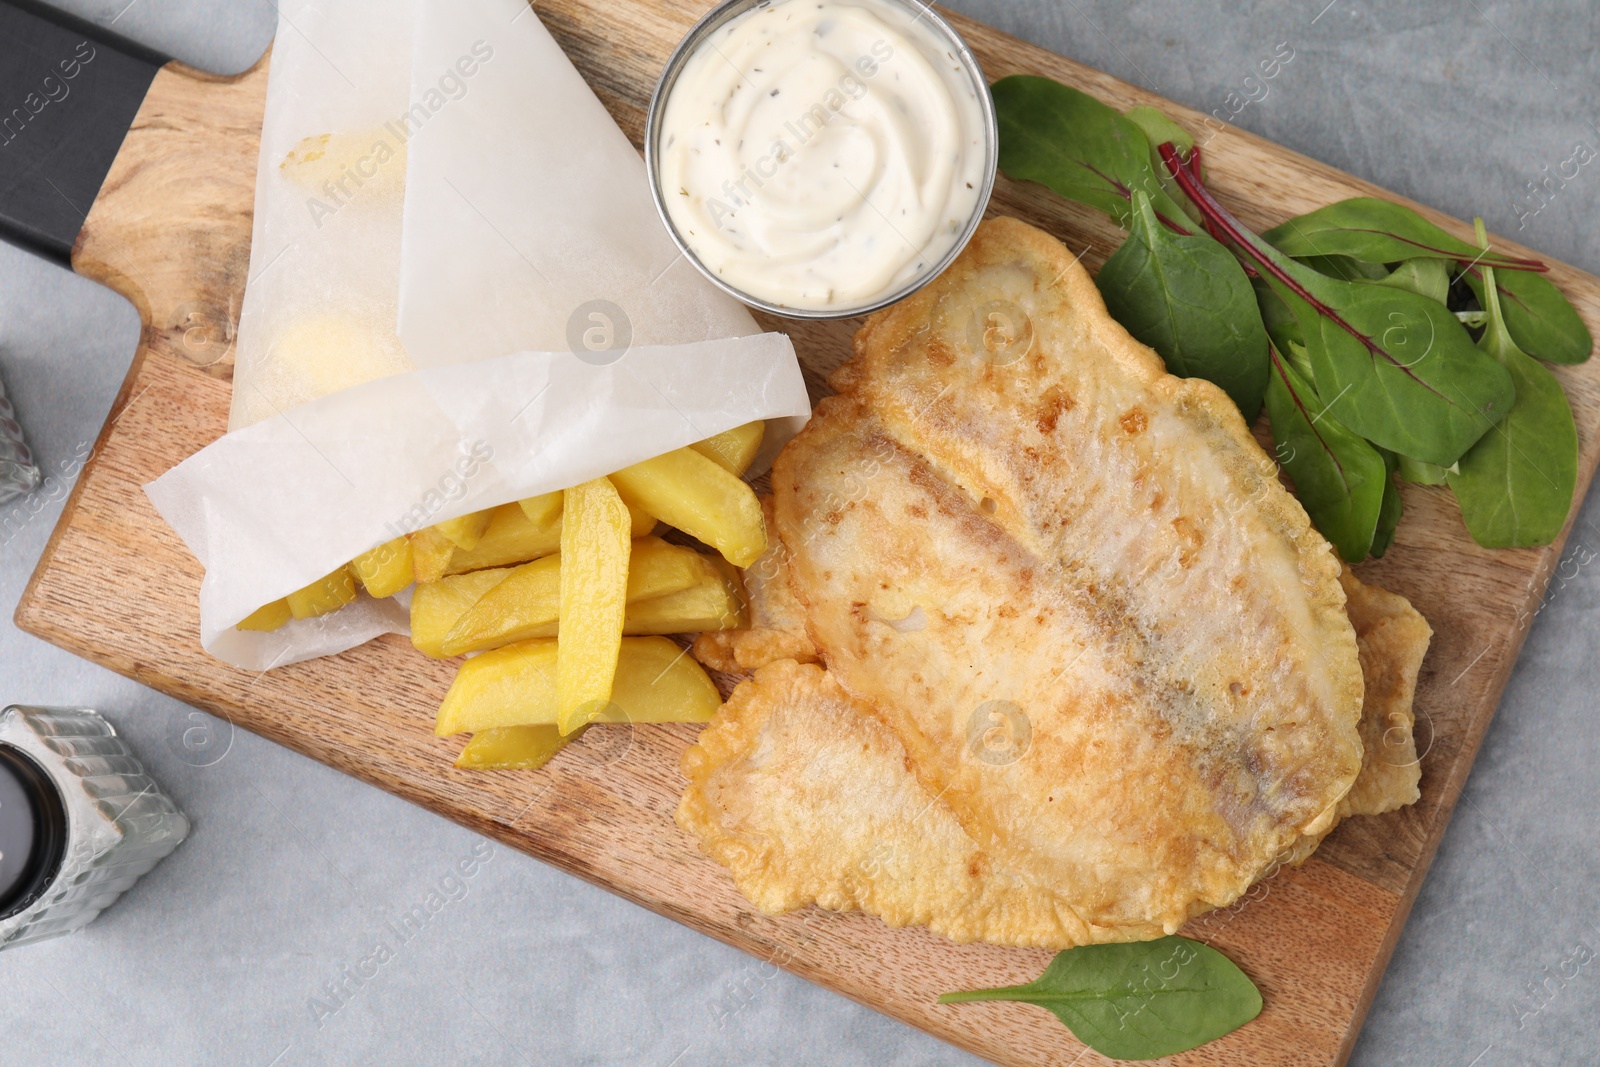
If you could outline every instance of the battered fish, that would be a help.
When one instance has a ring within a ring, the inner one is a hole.
[[[1059,949],[1087,943],[1155,938],[1164,931],[1156,926],[1091,927],[1054,890],[997,863],[966,833],[940,798],[929,793],[907,768],[905,751],[894,734],[819,667],[764,653],[809,645],[799,618],[787,612],[785,553],[776,543],[753,569],[763,576],[751,598],[753,618],[769,620],[749,630],[722,632],[719,647],[736,649],[755,676],[742,683],[682,759],[688,784],[677,812],[678,824],[698,838],[706,852],[729,869],[743,895],[767,913],[779,914],[813,903],[832,910],[862,910],[893,926],[922,925],[955,941]],[[1340,816],[1381,813],[1415,801],[1420,771],[1411,733],[1415,684],[1432,631],[1403,597],[1363,584],[1346,569],[1342,578],[1358,643],[1366,691],[1360,729],[1366,743],[1362,772],[1340,806]],[[1278,859],[1285,866],[1303,861],[1323,838],[1320,833],[1303,838]]]
[[[1360,663],[1336,560],[1222,391],[1205,381],[1178,379],[1109,317],[1090,277],[1058,241],[1013,219],[987,222],[955,264],[922,292],[869,320],[815,417],[781,454],[773,472],[775,530],[789,553],[789,582],[828,673],[896,735],[916,776],[987,855],[1036,883],[1053,887],[1088,927],[1175,930],[1196,912],[1230,903],[1303,838],[1329,829],[1362,764]]]
[[[783,659],[763,667],[738,687],[682,761],[689,783],[676,814],[680,826],[697,836],[706,852],[729,869],[742,893],[763,911],[776,915],[814,902],[831,910],[863,910],[894,926],[923,925],[955,941],[1056,948],[1097,941],[1158,938],[1160,927],[1093,929],[1074,912],[1070,901],[1022,873],[997,863],[967,835],[948,807],[907,771],[905,751],[895,734],[850,698],[822,667]]]

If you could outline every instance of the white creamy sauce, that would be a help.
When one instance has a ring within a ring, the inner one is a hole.
[[[846,309],[890,295],[933,268],[960,238],[978,203],[988,166],[980,91],[941,32],[902,6],[881,0],[778,0],[738,16],[706,38],[687,59],[666,101],[658,143],[658,179],[671,222],[704,266],[737,290],[776,305],[811,310]]]

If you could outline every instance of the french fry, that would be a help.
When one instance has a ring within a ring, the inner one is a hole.
[[[429,527],[409,535],[408,539],[412,549],[415,580],[420,584],[436,582],[443,576],[457,550],[455,545],[435,527]]]
[[[561,510],[563,493],[559,490],[523,499],[517,502],[528,520],[539,525],[555,521],[559,516]]]
[[[631,516],[610,481],[602,477],[564,491],[561,537],[559,628],[561,635],[557,667],[557,724],[564,736],[602,714],[610,701],[621,641],[627,595]]]
[[[539,522],[530,520],[518,502],[492,509],[490,523],[476,547],[471,550],[456,550],[443,570],[444,574],[458,574],[481,569],[519,564],[545,556],[560,549],[562,511],[558,508],[547,521]],[[655,526],[655,518],[642,510],[630,509],[631,532],[634,537],[647,535]]]
[[[516,502],[490,509],[490,519],[484,533],[472,550],[456,550],[447,564],[444,573],[454,574],[523,562],[549,554],[557,550],[560,544],[560,513],[552,520],[542,523],[531,522]]]
[[[751,565],[766,548],[766,533],[759,501],[748,485],[716,462],[689,448],[681,448],[629,467],[610,476],[619,493],[629,503],[713,547],[734,564],[743,567]]]
[[[657,635],[704,632],[729,629],[741,629],[749,624],[742,599],[724,575],[708,575],[702,582],[682,591],[628,605],[624,623],[624,633],[628,635]]]
[[[462,666],[439,711],[435,731],[439,736],[531,725],[555,726],[561,710],[557,699],[558,643],[550,638],[517,643],[470,659]],[[610,701],[595,721],[647,723],[708,721],[722,703],[720,694],[704,669],[673,642],[663,637],[630,637],[622,640]]]
[[[489,650],[526,639],[557,636],[560,604],[560,573],[563,556],[559,553],[516,567],[459,619],[443,643],[443,653],[448,656]],[[682,592],[705,580],[711,562],[689,547],[670,544],[654,536],[632,541],[627,574],[627,601],[629,605]]]
[[[411,542],[403,535],[356,557],[350,567],[370,596],[377,598],[389,597],[412,584],[415,579]]]
[[[492,512],[486,509],[440,522],[434,527],[457,548],[469,551],[476,547],[489,524]]]
[[[270,632],[279,629],[291,619],[292,612],[286,599],[279,599],[258,609],[236,625],[236,629],[242,631]]]
[[[287,596],[286,601],[292,615],[297,619],[313,618],[331,613],[356,599],[357,593],[355,579],[347,565]]]
[[[486,770],[519,769],[531,770],[540,768],[569,743],[582,735],[582,729],[564,737],[554,725],[517,726],[487,730],[474,734],[456,760],[454,766],[459,769]]]
[[[735,477],[743,477],[759,451],[766,426],[764,421],[759,420],[723,432],[689,447],[716,462]]]
[[[436,582],[418,585],[413,594],[410,617],[412,642],[418,650],[433,658],[447,658],[442,649],[445,639],[461,617],[484,595],[511,573],[511,568],[499,568],[446,577]]]

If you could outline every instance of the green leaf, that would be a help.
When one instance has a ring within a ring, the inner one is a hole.
[[[1281,353],[1292,346],[1297,347],[1304,353],[1304,338],[1298,322],[1289,306],[1278,295],[1265,279],[1258,275],[1252,282],[1262,319],[1269,336]],[[1303,374],[1310,375],[1309,366],[1301,370]]]
[[[1477,544],[1492,548],[1536,546],[1550,543],[1558,535],[1570,512],[1577,478],[1578,447],[1574,420],[1566,396],[1552,374],[1518,347],[1508,331],[1498,295],[1489,290],[1486,308],[1489,317],[1479,345],[1508,369],[1517,389],[1517,403],[1490,433],[1461,458],[1458,471],[1446,474],[1448,483],[1460,506],[1467,527]],[[1496,270],[1487,267],[1483,273],[1486,288],[1495,285]]]
[[[1367,263],[1349,256],[1339,255],[1297,257],[1301,262],[1322,274],[1335,278],[1348,281],[1374,281],[1387,277],[1390,271],[1383,265]]]
[[[1418,257],[1401,262],[1393,271],[1372,283],[1406,290],[1435,301],[1442,305],[1447,301],[1450,283],[1450,275],[1445,260]]]
[[[1398,457],[1393,453],[1383,449],[1382,454],[1386,464],[1383,496],[1370,553],[1375,558],[1381,558],[1393,543],[1399,522],[1403,514],[1403,503],[1398,485],[1394,478],[1398,465]]]
[[[1136,190],[1130,236],[1103,266],[1096,280],[1110,313],[1136,338],[1156,350],[1174,375],[1207,378],[1225,390],[1249,423],[1261,408],[1267,373],[1267,339],[1250,282],[1234,255],[1207,235],[1175,235],[1157,221],[1148,196]]]
[[[1482,267],[1527,268],[1541,263],[1486,251],[1456,237],[1401,205],[1370,198],[1358,198],[1339,202],[1290,220],[1261,235],[1281,251],[1295,258],[1347,256],[1370,264],[1384,264],[1423,257],[1454,261],[1465,267],[1466,280],[1478,296],[1480,306],[1486,306],[1482,286]],[[1549,362],[1574,363],[1588,359],[1594,340],[1571,304],[1541,272],[1525,269],[1500,270],[1498,285],[1510,335],[1526,353]]]
[[[1401,454],[1398,458],[1398,475],[1402,481],[1427,485],[1446,485],[1447,468],[1417,460]]]
[[[944,994],[939,1003],[1006,1000],[1035,1004],[1053,1012],[1077,1038],[1102,1055],[1121,1060],[1148,1060],[1183,1052],[1227,1034],[1258,1015],[1263,1004],[1256,986],[1226,957],[1202,943],[1170,935],[1153,941],[1085,946],[1058,953],[1039,979],[1027,985]]]
[[[1342,558],[1351,563],[1360,562],[1371,552],[1382,516],[1388,468],[1380,452],[1329,414],[1310,381],[1274,352],[1266,400],[1278,462],[1292,479],[1295,493],[1319,532],[1333,544]]]
[[[1194,173],[1192,158],[1186,163],[1171,152],[1177,182],[1214,232],[1225,236],[1257,269],[1298,320],[1310,358],[1317,392],[1350,430],[1383,448],[1442,465],[1453,463],[1510,408],[1515,393],[1507,371],[1475,347],[1464,328],[1446,306],[1402,289],[1331,279],[1289,258],[1243,226],[1215,198]]]
[[[991,85],[999,129],[1001,169],[1012,178],[1041,182],[1061,196],[1101,210],[1127,229],[1132,217],[1131,196],[1135,189],[1146,192],[1159,218],[1185,227],[1189,219],[1167,194],[1152,164],[1151,147],[1139,125],[1093,97],[1047,78],[1014,74]]]
[[[1144,132],[1148,141],[1152,145],[1170,142],[1187,155],[1194,145],[1193,137],[1187,130],[1158,109],[1147,106],[1140,106],[1128,110],[1123,115]]]
[[[1317,389],[1345,425],[1378,446],[1441,465],[1453,463],[1509,409],[1515,395],[1505,369],[1476,349],[1464,328],[1444,305],[1402,289],[1331,279],[1278,256],[1275,271],[1269,271],[1269,282],[1298,319],[1310,357]]]
[[[1506,327],[1512,339],[1525,354],[1553,363],[1574,364],[1587,360],[1593,347],[1593,340],[1588,329],[1572,305],[1544,275],[1525,271],[1495,271],[1497,294]],[[1474,265],[1464,272],[1466,281],[1477,297],[1481,307],[1487,308],[1483,268]]]
[[[1291,257],[1345,255],[1368,263],[1387,264],[1419,257],[1428,257],[1465,262],[1479,261],[1491,265],[1529,265],[1534,262],[1485,251],[1473,244],[1452,235],[1409,208],[1393,202],[1372,198],[1354,198],[1343,200],[1289,220],[1261,234],[1267,242]]]
[[[1187,130],[1158,109],[1146,105],[1127,110],[1123,116],[1142,130],[1151,148],[1150,163],[1153,172],[1172,201],[1195,223],[1201,222],[1196,213],[1192,211],[1177,188],[1170,173],[1160,159],[1154,147],[1164,143],[1173,143],[1186,154],[1194,147],[1193,137]]]

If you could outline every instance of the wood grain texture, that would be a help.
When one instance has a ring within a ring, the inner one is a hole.
[[[435,811],[759,957],[1003,1064],[1098,1064],[1044,1011],[1011,1003],[936,1007],[935,995],[950,989],[1026,981],[1041,971],[1049,953],[950,944],[921,930],[889,930],[874,919],[808,910],[776,919],[755,912],[671,820],[681,786],[677,758],[695,732],[688,726],[595,729],[539,773],[466,774],[449,767],[459,742],[434,738],[430,723],[455,667],[421,658],[404,639],[386,638],[337,657],[254,675],[212,660],[199,648],[196,603],[202,571],[138,488],[225,432],[234,323],[247,273],[254,172],[267,62],[238,78],[221,82],[172,65],[160,72],[85,227],[73,259],[78,270],[130,296],[146,320],[141,345],[127,382],[16,614],[19,627]],[[1419,690],[1419,741],[1426,747],[1420,804],[1389,816],[1347,821],[1303,868],[1279,873],[1238,906],[1194,921],[1187,932],[1222,949],[1261,985],[1267,1005],[1260,1019],[1225,1039],[1169,1061],[1186,1065],[1321,1065],[1344,1062],[1562,548],[1492,552],[1473,546],[1444,490],[1404,486],[1406,513],[1395,548],[1361,574],[1410,598],[1436,629]],[[1372,186],[1237,130],[1210,130],[1206,117],[974,23],[955,18],[992,78],[1022,72],[1047,74],[1119,106],[1159,104],[1207,140],[1210,177],[1222,200],[1248,223],[1261,227],[1345,196],[1381,194]],[[706,5],[705,0],[605,3],[595,0],[547,0],[538,12],[635,144],[640,141],[647,97],[666,54]],[[1121,234],[1099,215],[1002,177],[990,211],[1020,216],[1055,233],[1097,269]],[[801,324],[763,320],[791,332],[815,394],[826,372],[847,356],[855,323]],[[1578,415],[1582,496],[1596,465],[1600,364],[1556,369]],[[1557,263],[1550,274],[1600,334],[1600,281]],[[1470,237],[1468,226],[1424,211],[1456,233]]]

